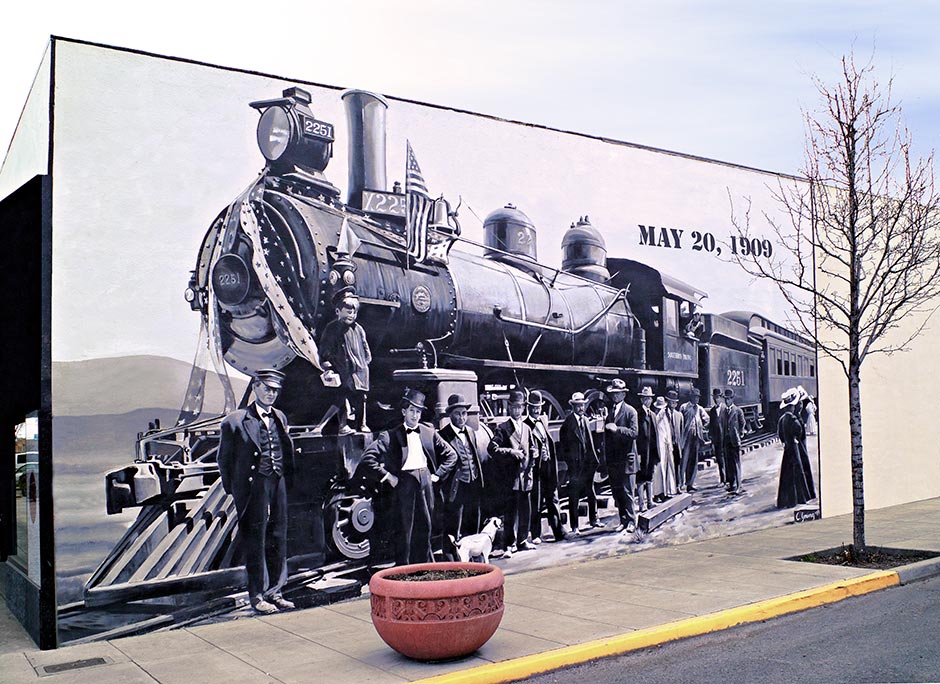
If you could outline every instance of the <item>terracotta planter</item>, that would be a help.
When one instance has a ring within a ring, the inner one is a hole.
[[[429,564],[419,564],[388,568],[373,575],[370,582],[372,621],[378,633],[388,645],[403,655],[420,660],[440,660],[465,656],[477,650],[495,633],[504,612],[503,597],[504,576],[500,569],[492,565],[475,563],[445,562]],[[413,573],[426,570],[484,570],[485,574],[456,579],[424,581],[390,580],[389,576]]]

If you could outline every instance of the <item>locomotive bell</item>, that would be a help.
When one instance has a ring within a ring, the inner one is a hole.
[[[610,274],[606,266],[607,256],[607,250],[604,238],[596,228],[592,226],[588,217],[584,216],[565,233],[562,242],[563,260],[561,269],[599,283],[606,283],[610,278]]]
[[[512,204],[507,204],[504,208],[498,209],[490,213],[484,221],[484,242],[486,249],[484,256],[497,260],[515,260],[506,254],[534,262],[537,258],[536,235],[536,228],[530,219]]]

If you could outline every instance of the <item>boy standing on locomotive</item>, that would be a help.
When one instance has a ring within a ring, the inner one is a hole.
[[[338,434],[343,435],[355,432],[348,424],[349,413],[347,406],[351,407],[359,422],[359,430],[363,432],[369,431],[366,421],[366,410],[367,396],[370,386],[369,368],[371,353],[364,329],[357,321],[360,301],[352,290],[341,290],[334,297],[336,318],[328,323],[324,329],[320,342],[320,357],[323,362],[325,383],[339,382],[335,402],[315,429],[320,430],[334,415],[338,415]]]

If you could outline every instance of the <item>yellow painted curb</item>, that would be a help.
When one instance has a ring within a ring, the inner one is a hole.
[[[413,684],[494,684],[522,679],[532,675],[603,657],[617,655],[683,638],[704,634],[840,601],[846,598],[864,594],[900,584],[898,573],[891,571],[879,571],[859,577],[842,580],[811,589],[726,610],[549,651],[419,680]]]

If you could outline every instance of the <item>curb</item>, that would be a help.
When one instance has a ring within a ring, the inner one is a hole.
[[[738,607],[562,648],[418,680],[412,684],[495,684],[520,680],[530,676],[608,656],[618,655],[680,639],[709,633],[748,623],[756,622],[865,594],[902,584],[897,571],[878,571],[860,577],[842,580],[811,589]],[[909,567],[930,564],[934,572],[940,574],[940,559],[913,564]]]
[[[896,569],[901,586],[917,580],[923,579],[937,575],[940,575],[940,557],[938,557],[913,563],[900,567]]]

